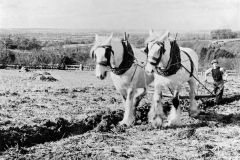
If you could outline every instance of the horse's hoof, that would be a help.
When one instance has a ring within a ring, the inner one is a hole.
[[[129,127],[130,126],[133,124],[134,120],[132,121],[127,121],[123,120],[119,122],[120,127],[121,126],[125,125]]]
[[[182,124],[181,120],[172,120],[174,121],[169,121],[167,124],[168,128],[170,126],[181,126]]]
[[[157,128],[162,126],[163,124],[163,122],[161,118],[159,117],[161,116],[158,116],[156,117],[152,120],[150,121],[153,127]]]
[[[195,111],[190,111],[190,117],[195,118],[199,116],[200,112],[201,111],[197,110]]]

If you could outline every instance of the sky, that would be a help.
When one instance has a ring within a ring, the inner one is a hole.
[[[0,0],[0,28],[55,28],[78,29],[146,29],[150,28],[157,29],[182,30],[201,30],[224,29],[240,30],[240,0]]]

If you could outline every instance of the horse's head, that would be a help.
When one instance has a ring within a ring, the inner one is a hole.
[[[161,64],[159,63],[162,62],[164,59],[165,54],[168,58],[168,56],[170,52],[171,46],[169,38],[169,31],[168,31],[164,34],[161,36],[156,35],[150,28],[149,33],[149,38],[145,41],[146,47],[145,52],[147,53],[148,57],[147,64],[145,68],[147,74],[151,74],[155,71],[155,67]]]
[[[91,58],[95,58],[96,62],[96,68],[95,72],[97,77],[98,78],[102,80],[107,76],[107,71],[110,69],[107,67],[110,67],[114,60],[113,57],[113,52],[111,44],[111,39],[112,41],[113,34],[112,34],[108,37],[104,36],[100,36],[96,35],[95,38],[95,44],[92,48],[90,52],[90,56]]]

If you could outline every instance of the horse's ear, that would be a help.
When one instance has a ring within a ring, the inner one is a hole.
[[[168,38],[170,35],[170,31],[168,29]]]
[[[150,27],[149,29],[149,35],[152,36],[153,35],[153,31]]]
[[[108,37],[111,39],[113,38],[113,33],[110,33],[112,34]]]
[[[111,34],[106,41],[106,43],[110,43],[110,41],[111,41],[113,37],[113,33],[111,33]]]
[[[95,41],[99,41],[99,37],[96,33],[95,36]]]
[[[164,34],[163,37],[162,35],[160,39],[164,40],[169,37],[170,33],[168,29]]]

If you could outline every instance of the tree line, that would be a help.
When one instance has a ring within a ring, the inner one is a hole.
[[[40,41],[39,41],[35,38],[30,39],[28,38],[20,37],[22,38],[18,37],[13,38],[7,37],[9,38],[4,38],[3,37],[2,42],[5,46],[5,49],[12,49],[27,50],[31,50],[35,49],[36,50],[40,50],[42,46]]]
[[[210,33],[212,39],[227,39],[240,37],[239,36],[237,32],[234,32],[230,29],[215,29],[217,30],[212,30]]]
[[[90,59],[89,54],[91,47],[90,45],[71,48],[62,48],[63,44],[79,44],[69,38],[60,42],[56,41],[41,41],[35,38],[29,38],[14,36],[10,37],[2,38],[2,44],[0,41],[0,64],[14,64],[32,66],[57,64],[61,63],[70,64],[78,64],[80,63],[90,65],[94,65],[94,60]],[[239,49],[238,45],[233,46],[232,42],[229,46],[224,46],[218,51],[206,51],[207,46],[209,46],[209,41],[197,41],[200,39],[210,38],[210,36],[214,36],[218,38],[225,38],[226,35],[229,39],[234,37],[230,35],[236,35],[230,30],[223,30],[213,30],[207,37],[204,33],[202,36],[195,37],[198,35],[193,34],[187,37],[196,40],[190,41],[178,41],[179,45],[184,47],[188,47],[193,49],[203,58],[200,58],[202,62],[201,65],[204,65],[206,61],[212,58],[211,56],[216,54],[221,57],[225,57],[230,54],[221,50],[225,50],[235,55],[239,53]],[[148,34],[130,34],[129,42],[139,49],[145,47],[144,41],[148,36]],[[124,35],[119,33],[114,36],[118,37],[122,37]],[[221,36],[216,36],[216,35],[221,33]],[[93,41],[93,38],[88,41]],[[226,33],[229,33],[228,37]]]
[[[13,64],[23,66],[31,66],[58,65],[62,68],[64,68],[64,65],[74,64],[78,64],[80,63],[84,64],[88,63],[91,64],[93,63],[89,56],[90,46],[86,46],[74,48],[68,48],[64,49],[61,45],[68,44],[76,44],[76,42],[71,41],[67,39],[60,43],[56,43],[51,41],[47,41],[41,42],[35,38],[13,37],[9,37],[7,38],[2,38],[0,45],[0,64],[6,65],[9,64]],[[45,47],[45,48],[50,46],[55,49],[50,49],[44,50],[41,48]]]

